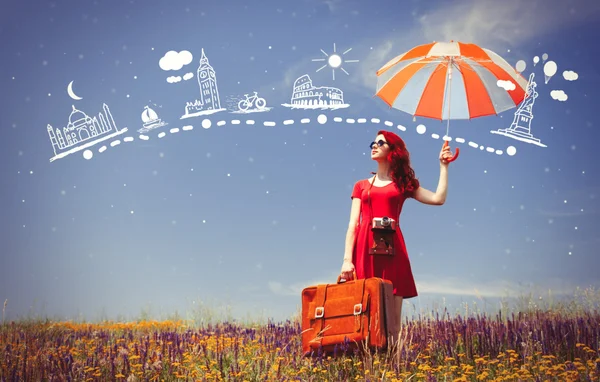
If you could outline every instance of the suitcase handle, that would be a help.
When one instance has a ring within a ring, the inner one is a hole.
[[[356,270],[354,270],[353,273],[353,280],[357,280]],[[341,275],[342,274],[338,275],[337,282],[338,284],[341,283]],[[348,281],[344,279],[344,282]]]

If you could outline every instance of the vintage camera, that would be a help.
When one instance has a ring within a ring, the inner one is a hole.
[[[373,218],[372,223],[372,229],[377,229],[394,231],[396,228],[396,221],[393,219],[386,216],[379,218]]]

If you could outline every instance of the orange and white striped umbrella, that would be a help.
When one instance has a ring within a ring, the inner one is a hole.
[[[418,46],[391,60],[377,71],[377,95],[390,106],[413,115],[441,120],[460,119],[469,119],[496,114],[517,106],[525,98],[528,81],[501,57],[495,53],[471,43],[451,42],[435,42]]]

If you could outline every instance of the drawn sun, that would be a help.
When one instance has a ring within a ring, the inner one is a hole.
[[[341,66],[345,63],[359,62],[359,60],[344,60],[342,56],[343,56],[352,50],[352,48],[350,48],[341,54],[341,55],[336,52],[336,46],[334,42],[333,47],[333,54],[327,54],[322,48],[321,51],[327,58],[316,59],[312,59],[312,61],[327,61],[327,63],[315,71],[318,72],[328,66],[332,68],[333,80],[335,80],[335,70],[339,69],[348,75],[350,74]]]

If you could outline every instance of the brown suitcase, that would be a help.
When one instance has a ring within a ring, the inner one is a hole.
[[[354,280],[342,282],[339,276],[336,284],[323,284],[305,288],[302,292],[302,343],[304,356],[318,353],[320,347],[323,353],[332,353],[336,346],[341,350],[343,344],[347,345],[348,349],[361,348],[365,345],[370,348],[387,348],[391,334],[399,332],[399,323],[394,322],[394,306],[393,286],[390,281],[375,277],[357,280],[355,275]]]

